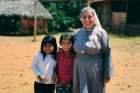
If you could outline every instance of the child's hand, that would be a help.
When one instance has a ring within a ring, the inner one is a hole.
[[[56,75],[53,75],[52,79],[53,83],[57,84],[58,83],[58,79]]]
[[[44,83],[47,82],[47,81],[44,76],[45,75],[40,75],[37,77],[40,81],[40,82]]]

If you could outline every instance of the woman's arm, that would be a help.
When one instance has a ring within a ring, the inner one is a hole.
[[[111,48],[109,42],[109,38],[106,31],[103,30],[102,33],[101,42],[102,48],[102,52],[103,66],[103,75],[104,73],[103,77],[104,75],[103,79],[104,77],[104,82],[108,82],[110,79],[112,75],[112,71],[113,73],[112,69],[113,71],[112,60]]]

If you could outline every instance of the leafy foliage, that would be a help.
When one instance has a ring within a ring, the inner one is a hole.
[[[54,3],[47,2],[43,2],[44,5],[46,5],[44,6],[48,8],[49,12],[51,12],[52,15],[54,19],[51,22],[50,20],[48,24],[49,26],[49,31],[57,31],[61,32],[62,30],[62,32],[69,31],[69,28],[76,28],[80,26],[81,24],[80,25],[79,14],[81,9],[83,5],[83,4],[82,0],[71,0],[67,2],[52,2]]]

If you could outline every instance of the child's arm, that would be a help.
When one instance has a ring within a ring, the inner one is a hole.
[[[43,74],[42,76],[42,74],[38,67],[39,61],[39,55],[37,55],[33,58],[32,65],[32,69],[36,76],[39,81],[42,82],[42,83],[47,81],[44,76]]]
[[[53,74],[52,79],[54,83],[58,83],[57,70],[57,62],[55,65]]]
[[[33,59],[31,67],[32,67],[32,69],[36,76],[42,75],[41,74],[41,73],[38,67],[39,57],[37,54]]]

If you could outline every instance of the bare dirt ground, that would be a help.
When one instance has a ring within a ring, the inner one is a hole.
[[[41,36],[37,36],[37,42],[32,42],[33,38],[32,36],[24,36],[19,37],[15,36],[0,36],[0,93],[33,93],[33,84],[35,77],[32,71],[30,66],[31,66],[32,59],[35,54],[40,48],[40,43],[43,37],[43,35],[39,35]],[[140,37],[126,38],[120,38],[115,36],[111,36],[110,39],[111,39],[112,51],[113,61],[114,71],[114,75],[111,81],[107,84],[106,89],[106,93],[140,93]],[[58,35],[57,38],[59,37]]]

